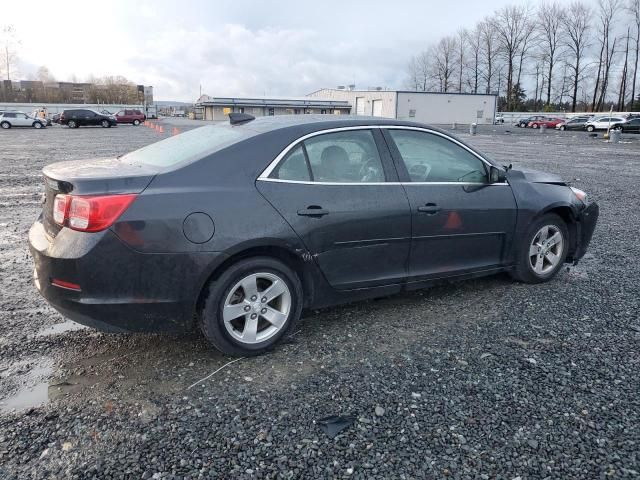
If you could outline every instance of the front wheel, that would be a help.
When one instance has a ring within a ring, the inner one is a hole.
[[[43,128],[43,124],[39,122],[34,122],[32,126],[37,129]]]
[[[538,124],[533,124],[532,127],[533,129],[537,129],[538,128]]]
[[[138,126],[140,123],[140,121],[136,119],[133,121],[133,125],[136,126]]]
[[[104,128],[109,128],[111,125],[109,121],[105,120],[104,119],[101,123],[101,126]]]
[[[522,241],[517,254],[516,263],[512,272],[513,278],[526,283],[542,283],[550,280],[558,273],[565,261],[569,242],[568,231],[566,224],[558,215],[550,213],[544,215],[530,225],[525,237]]]
[[[565,131],[566,129],[566,127],[565,126],[561,126],[558,128],[562,131]]]
[[[587,131],[589,132],[593,132],[595,130],[594,126],[591,126],[591,125],[587,127]]]
[[[223,353],[236,356],[251,356],[260,354],[270,349],[295,326],[301,315],[303,294],[301,283],[296,273],[283,263],[278,260],[266,257],[257,257],[239,261],[230,267],[208,286],[205,299],[199,313],[200,328],[209,342]]]
[[[4,129],[9,129],[11,128],[11,124],[9,123],[10,122],[4,121],[0,123],[0,127]]]

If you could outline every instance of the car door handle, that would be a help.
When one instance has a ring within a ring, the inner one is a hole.
[[[433,203],[427,203],[426,205],[422,206],[421,206],[417,208],[418,212],[424,213],[432,215],[437,213],[442,209]]]
[[[315,205],[311,205],[304,209],[298,210],[297,214],[300,216],[321,217],[329,214],[329,211],[324,209],[320,206]]]

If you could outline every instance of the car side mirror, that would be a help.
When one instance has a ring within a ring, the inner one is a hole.
[[[506,172],[503,170],[494,166],[490,166],[490,183],[501,183],[505,181],[506,179]]]

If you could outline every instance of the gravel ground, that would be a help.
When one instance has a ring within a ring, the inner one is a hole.
[[[26,246],[27,230],[40,209],[41,167],[56,160],[120,154],[167,136],[171,128],[189,129],[197,122],[164,120],[164,134],[143,127],[25,130],[0,131],[0,292],[0,478],[374,478],[565,479],[640,478],[640,315],[638,259],[640,137],[628,136],[617,146],[578,132],[531,132],[503,126],[481,128],[477,136],[460,135],[501,162],[554,172],[573,180],[601,204],[601,217],[588,254],[578,266],[566,269],[551,283],[535,286],[518,284],[503,275],[309,313],[299,330],[284,344],[268,355],[234,362],[210,349],[199,336],[105,335],[66,321],[39,298],[31,279],[32,265]],[[331,439],[317,425],[320,417],[351,414],[355,422]]]

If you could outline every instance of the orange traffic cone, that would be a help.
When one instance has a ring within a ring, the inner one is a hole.
[[[180,133],[178,129],[176,128],[178,127],[173,127],[172,132],[171,134],[174,135],[178,135]]]
[[[159,126],[159,130],[158,128],[159,133],[164,133],[164,130],[162,126]]]
[[[155,124],[154,129],[155,131],[159,132],[160,126],[157,124]]]

